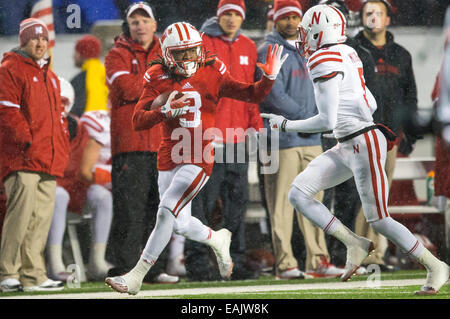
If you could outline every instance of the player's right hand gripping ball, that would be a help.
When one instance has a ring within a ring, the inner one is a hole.
[[[166,103],[161,107],[161,113],[162,113],[168,118],[175,118],[180,116],[186,114],[189,109],[189,101],[186,101],[187,97],[186,95],[182,94],[175,90],[171,92],[168,98]]]
[[[282,65],[290,54],[286,53],[281,59],[281,55],[283,51],[284,47],[277,44],[276,43],[272,50],[272,46],[271,43],[268,47],[265,64],[260,64],[262,63],[257,62],[258,67],[259,67],[264,71],[264,75],[271,80],[275,80],[277,75],[280,70]]]

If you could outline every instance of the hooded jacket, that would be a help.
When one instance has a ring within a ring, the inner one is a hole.
[[[374,46],[364,35],[362,30],[353,38],[360,46],[370,51],[376,64],[377,88],[372,91],[377,102],[377,110],[373,113],[374,122],[386,125],[398,134],[403,130],[402,123],[405,123],[405,119],[417,111],[417,91],[415,79],[412,66],[412,59],[410,53],[401,46],[394,42],[394,36],[388,30],[386,33],[386,44],[381,48]]]
[[[149,130],[141,131],[134,131],[132,124],[132,119],[135,105],[139,99],[143,89],[143,77],[148,67],[149,62],[158,58],[158,55],[162,55],[159,39],[155,36],[151,45],[147,50],[127,37],[121,35],[115,39],[114,47],[108,53],[105,58],[106,80],[109,91],[109,98],[111,105],[111,151],[113,158],[116,154],[131,152],[157,152],[160,142],[160,129],[158,125]]]
[[[243,82],[253,82],[256,68],[257,56],[257,52],[255,43],[247,37],[241,34],[241,30],[238,31],[235,37],[231,40],[224,38],[224,33],[218,22],[217,16],[205,21],[199,32],[204,32],[203,41],[206,50],[213,54],[217,55],[226,66],[232,77]],[[226,131],[227,128],[243,128],[244,132],[247,128],[253,128],[257,130],[263,127],[262,121],[257,104],[248,103],[228,98],[221,98],[217,106],[215,126],[221,130],[223,139],[225,143],[236,143],[245,142],[245,134],[238,134],[231,136],[227,136]]]
[[[278,32],[274,30],[266,36],[265,41],[258,47],[258,61],[264,63],[266,59],[267,49],[270,43],[273,47],[277,43],[284,46],[283,55],[287,53],[289,54],[278,75],[271,91],[264,101],[260,105],[260,111],[263,113],[271,113],[281,115],[290,120],[306,119],[315,115],[319,112],[315,103],[315,99],[313,86],[309,76],[305,58],[299,55],[295,47],[288,43]],[[312,146],[321,145],[320,134],[299,134],[296,132],[279,132],[279,148],[282,149],[301,146]],[[265,119],[264,125],[270,137],[271,130],[267,120]],[[258,69],[256,75],[258,79],[262,76],[262,71]]]
[[[25,171],[42,172],[57,177],[62,177],[68,161],[69,143],[69,136],[67,128],[67,123],[63,115],[64,110],[61,103],[59,78],[49,69],[49,60],[42,67],[21,50],[16,49],[11,52],[5,53],[0,68],[0,143],[1,147],[0,158],[0,178],[4,181],[8,175],[16,171]]]

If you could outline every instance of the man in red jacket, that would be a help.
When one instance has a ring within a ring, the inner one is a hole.
[[[229,229],[233,235],[230,252],[235,265],[231,279],[254,279],[259,276],[244,267],[245,241],[245,230],[244,217],[247,209],[248,197],[248,164],[246,160],[238,161],[238,153],[245,154],[246,144],[246,129],[251,128],[256,131],[263,127],[258,105],[228,98],[223,98],[218,102],[215,125],[223,134],[215,138],[215,164],[209,181],[194,200],[192,206],[192,215],[207,223],[207,217],[212,215],[216,207],[218,198],[222,200],[222,227]],[[208,19],[203,25],[199,32],[204,32],[203,41],[206,50],[220,58],[225,64],[231,75],[236,79],[243,82],[252,82],[256,68],[257,56],[257,51],[255,43],[241,32],[241,26],[245,17],[245,5],[244,0],[221,0],[218,5],[216,17]],[[193,280],[217,280],[219,276],[218,272],[210,269],[206,245],[192,241],[187,241],[185,249],[185,262],[188,279]]]
[[[55,200],[56,177],[62,177],[68,160],[69,141],[61,104],[59,80],[49,67],[49,59],[44,59],[48,46],[48,31],[44,23],[37,19],[26,19],[20,23],[20,48],[5,54],[0,69],[0,143],[2,147],[0,154],[0,176],[5,186],[7,198],[7,210],[3,228],[0,255],[0,288],[3,292],[23,290],[28,291],[38,291],[61,290],[64,286],[62,282],[56,282],[47,278],[43,254],[52,218]]]
[[[111,105],[111,134],[113,218],[106,256],[116,266],[109,271],[109,276],[114,276],[122,274],[130,270],[138,260],[146,240],[155,223],[159,199],[157,179],[156,156],[160,142],[159,124],[150,130],[136,132],[132,128],[132,117],[135,105],[139,99],[143,89],[142,81],[149,62],[157,58],[161,53],[160,43],[155,34],[157,26],[151,7],[143,1],[132,5],[126,10],[126,17],[123,26],[124,33],[116,38],[114,46],[105,57],[105,67]],[[156,267],[150,272],[146,280],[153,281],[174,282],[179,281],[177,277],[167,275],[161,271],[165,260],[160,260]]]

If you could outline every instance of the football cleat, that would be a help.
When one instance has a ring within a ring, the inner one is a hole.
[[[359,237],[359,243],[356,245],[351,245],[347,246],[347,259],[346,263],[345,270],[341,277],[341,281],[348,281],[352,275],[356,273],[364,259],[371,254],[375,250],[373,242],[363,237]]]
[[[229,279],[231,275],[234,264],[233,263],[230,254],[231,232],[226,229],[222,229],[218,231],[213,231],[210,239],[207,243],[213,250],[216,256],[219,268],[220,275],[224,279]]]
[[[281,280],[300,279],[309,279],[314,278],[314,277],[301,271],[296,267],[294,267],[281,272],[280,273],[276,275],[276,280]]]
[[[443,262],[439,262],[439,265],[435,268],[431,269],[427,269],[426,283],[422,286],[420,291],[415,291],[414,294],[417,295],[436,295],[439,291],[442,286],[446,283],[450,276],[450,270],[447,264]]]
[[[127,293],[131,295],[136,295],[140,290],[142,283],[142,282],[137,279],[132,277],[127,274],[123,276],[109,277],[105,278],[105,283],[114,290],[120,293]]]

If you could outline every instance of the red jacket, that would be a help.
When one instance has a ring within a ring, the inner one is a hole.
[[[240,35],[232,42],[224,39],[220,36],[212,37],[207,34],[203,34],[203,40],[206,50],[218,56],[220,60],[224,62],[232,77],[239,81],[246,82],[253,82],[257,59],[257,51],[255,43],[250,39],[244,35]],[[234,135],[226,137],[226,128],[243,128],[244,131],[251,127],[257,130],[263,127],[263,124],[257,104],[248,103],[228,98],[222,98],[219,102],[217,107],[216,120],[215,126],[221,130],[224,139],[226,143],[237,143],[245,141],[245,134]]]
[[[80,167],[83,155],[84,149],[90,137],[85,127],[75,115],[69,115],[67,120],[73,123],[72,127],[74,130],[72,139],[70,142],[69,160],[63,178],[57,178],[57,184],[65,189],[69,193],[70,197],[69,208],[72,212],[81,213],[83,208],[90,183],[87,182],[79,178]]]
[[[0,153],[0,176],[3,181],[11,173],[17,171],[28,171],[43,172],[53,176],[63,176],[68,160],[69,142],[60,94],[60,83],[57,77],[49,68],[49,62],[42,68],[22,51],[17,50],[12,52],[5,53],[0,69],[0,144],[2,149]]]
[[[140,151],[148,151],[157,152],[160,142],[160,129],[158,125],[151,130],[137,132],[133,130],[132,123],[132,117],[135,105],[139,99],[143,89],[143,77],[148,67],[148,63],[158,57],[158,55],[162,55],[159,40],[155,35],[151,47],[146,51],[139,45],[122,35],[115,40],[114,48],[109,51],[105,58],[105,64],[107,83],[109,90],[109,97],[111,105],[111,150],[112,156],[120,153]]]

